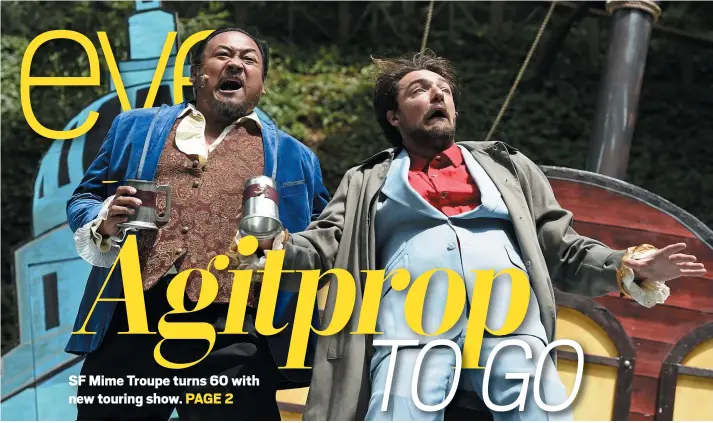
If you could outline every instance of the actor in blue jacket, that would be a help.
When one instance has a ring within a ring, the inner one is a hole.
[[[137,240],[149,330],[156,333],[158,320],[171,309],[166,300],[166,286],[174,275],[189,268],[205,268],[216,255],[226,253],[236,232],[242,207],[244,180],[259,175],[273,176],[277,183],[280,218],[288,232],[303,231],[314,217],[319,215],[329,200],[316,156],[297,140],[282,131],[257,107],[268,71],[268,44],[235,27],[217,30],[197,46],[191,60],[191,78],[196,95],[196,102],[123,112],[115,120],[97,156],[66,206],[68,218],[80,255],[93,265],[74,327],[74,332],[86,325],[87,334],[72,334],[65,351],[86,356],[81,374],[124,378],[124,387],[80,385],[78,395],[136,397],[178,395],[184,403],[176,406],[181,419],[217,420],[280,420],[275,393],[281,382],[307,383],[310,378],[309,372],[280,372],[277,365],[284,365],[291,331],[286,330],[268,339],[257,333],[254,326],[260,284],[251,287],[242,335],[218,335],[211,353],[197,365],[177,371],[158,366],[153,353],[161,335],[116,335],[127,330],[126,309],[122,301],[95,301],[127,235],[120,226],[141,202],[134,189],[122,183],[128,179],[154,180],[157,185],[170,185],[172,193],[168,223],[158,223],[159,229],[138,231]],[[78,420],[124,419],[167,420],[175,405],[126,402],[103,404],[78,404]],[[231,267],[222,272],[211,269],[220,286],[216,302],[197,312],[168,316],[169,321],[208,322],[218,333],[224,330],[232,280]],[[167,340],[160,347],[165,359],[184,364],[199,359],[206,353],[206,340]],[[248,386],[177,386],[175,377],[207,379],[214,375],[245,379]],[[293,319],[296,293],[282,292],[279,297],[274,320],[278,328]],[[186,393],[224,392],[222,404],[186,405]],[[194,271],[188,280],[185,298],[186,310],[194,310],[201,284],[200,274]],[[105,298],[123,298],[121,274],[118,264],[101,296]],[[148,378],[171,378],[171,386],[157,389],[151,386],[128,386],[127,375]],[[165,211],[165,196],[157,196],[156,212]]]

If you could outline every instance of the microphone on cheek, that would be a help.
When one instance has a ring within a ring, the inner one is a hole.
[[[201,88],[205,87],[207,81],[209,77],[208,78],[207,74],[203,74],[200,78],[200,82],[199,87]]]

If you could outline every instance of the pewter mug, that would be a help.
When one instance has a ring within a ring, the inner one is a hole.
[[[141,200],[142,204],[136,209],[134,214],[128,215],[128,221],[116,226],[137,230],[143,229],[150,230],[158,230],[156,223],[164,223],[169,221],[171,206],[171,188],[167,185],[158,185],[153,181],[148,180],[128,179],[124,185],[136,188],[136,193],[132,196]],[[166,207],[162,215],[157,215],[156,210],[156,201],[157,193],[161,191],[166,194]]]
[[[275,181],[271,178],[267,176],[258,176],[246,180],[244,184],[243,203],[243,216],[239,225],[239,229],[242,236],[253,236],[259,240],[272,239],[284,229],[279,217],[279,199]]]

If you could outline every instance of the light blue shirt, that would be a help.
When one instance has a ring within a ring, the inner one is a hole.
[[[473,157],[460,147],[468,170],[481,192],[481,204],[476,209],[450,217],[433,207],[411,187],[408,181],[409,157],[405,150],[396,157],[390,168],[382,191],[384,195],[377,205],[375,227],[378,265],[388,273],[397,268],[403,268],[409,271],[412,283],[418,276],[435,268],[446,268],[456,273],[465,283],[468,300],[473,297],[476,274],[472,270],[501,270],[516,267],[527,274],[507,208],[497,188],[489,176]],[[446,333],[433,337],[419,335],[409,328],[404,315],[404,306],[408,289],[400,291],[393,289],[389,278],[384,285],[376,330],[382,333],[373,339],[402,340],[418,340],[423,344],[436,339],[455,339],[465,333],[470,307],[469,300],[457,324]],[[426,333],[433,333],[439,328],[447,305],[448,275],[440,271],[432,274],[424,303],[423,328]],[[511,285],[510,275],[501,275],[494,279],[486,324],[493,329],[501,328],[509,308]],[[525,320],[514,333],[535,335],[547,343],[546,332],[540,320],[540,310],[532,288]]]

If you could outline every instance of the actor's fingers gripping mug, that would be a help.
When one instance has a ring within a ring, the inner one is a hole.
[[[121,228],[158,230],[156,223],[163,223],[168,222],[170,216],[171,196],[171,188],[167,185],[158,185],[153,181],[146,180],[128,179],[125,185],[135,188],[137,192],[132,196],[141,200],[142,204],[136,209],[134,214],[129,214],[127,222],[117,225]],[[156,205],[157,193],[163,191],[166,196],[166,207],[161,216],[157,215],[156,210]]]
[[[267,176],[258,176],[246,180],[244,185],[243,202],[243,216],[240,222],[239,229],[242,236],[253,236],[260,240],[273,238],[283,230],[283,227],[279,217],[279,210],[278,206],[279,202],[275,181],[271,178]]]

